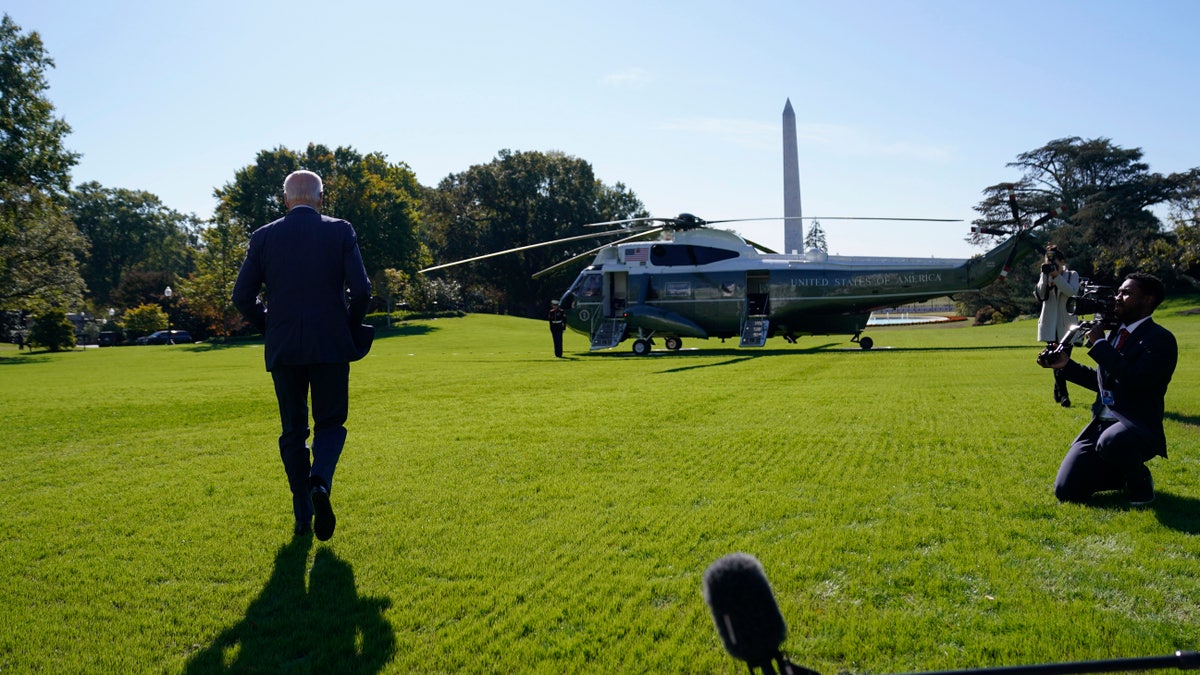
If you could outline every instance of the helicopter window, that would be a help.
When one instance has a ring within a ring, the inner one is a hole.
[[[603,282],[601,274],[585,274],[580,276],[574,289],[582,299],[592,299],[601,297],[603,289]]]
[[[702,265],[737,257],[739,254],[735,251],[712,247],[681,244],[655,244],[651,249],[651,262],[658,266]]]

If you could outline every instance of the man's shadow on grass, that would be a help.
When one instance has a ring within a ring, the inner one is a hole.
[[[1189,497],[1180,496],[1161,491],[1156,491],[1154,501],[1142,508],[1152,510],[1159,521],[1164,526],[1184,534],[1193,535],[1200,535],[1200,500]],[[1086,503],[1097,508],[1117,510],[1129,509],[1128,498],[1121,491],[1098,494]]]
[[[306,567],[313,542],[311,534],[295,538],[282,547],[276,557],[274,571],[260,594],[249,606],[243,619],[217,636],[207,648],[195,654],[188,663],[184,673],[269,672],[295,672],[372,674],[381,671],[395,653],[395,635],[382,613],[392,605],[388,598],[359,598],[351,566],[325,547],[317,551],[306,588]]]

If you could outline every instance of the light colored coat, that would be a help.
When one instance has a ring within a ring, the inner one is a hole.
[[[1038,340],[1042,342],[1057,342],[1065,335],[1075,321],[1074,317],[1067,312],[1066,307],[1067,300],[1078,293],[1080,286],[1080,275],[1072,270],[1067,269],[1053,279],[1046,273],[1041,274],[1035,287],[1034,296],[1042,303],[1038,323]]]

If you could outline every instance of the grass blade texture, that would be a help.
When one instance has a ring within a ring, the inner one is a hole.
[[[1122,494],[1102,495],[1089,505],[1059,505],[1050,490],[1060,459],[1088,418],[1092,393],[1072,386],[1070,410],[1052,402],[1052,374],[1036,366],[1035,323],[872,328],[876,349],[864,352],[841,336],[770,341],[765,349],[741,350],[717,341],[685,341],[684,351],[635,358],[627,348],[589,354],[585,337],[568,333],[565,359],[554,359],[546,322],[484,315],[409,323],[381,332],[369,357],[352,366],[349,438],[334,482],[337,535],[327,543],[292,538],[290,501],[276,443],[280,423],[260,344],[122,347],[55,353],[0,352],[0,479],[0,672],[625,673],[740,673],[746,666],[725,654],[700,591],[705,567],[728,552],[748,552],[763,562],[789,630],[782,649],[796,662],[827,674],[901,672],[1156,655],[1196,648],[1200,613],[1200,319],[1185,312],[1193,301],[1172,301],[1155,315],[1179,338],[1181,359],[1166,401],[1170,459],[1151,461],[1159,497],[1149,508],[1131,509]]]

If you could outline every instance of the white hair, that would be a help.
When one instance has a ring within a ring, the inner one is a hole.
[[[313,172],[305,170],[301,170],[290,173],[286,178],[283,185],[285,197],[290,204],[303,204],[311,206],[315,206],[320,203],[323,192],[323,183],[319,175]]]

